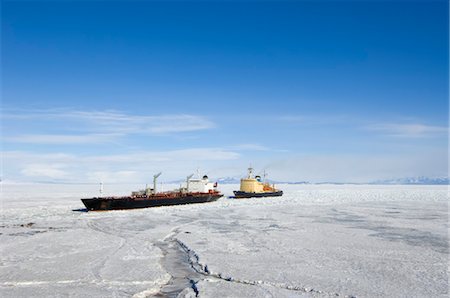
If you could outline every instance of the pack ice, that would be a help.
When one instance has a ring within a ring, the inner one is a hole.
[[[285,192],[284,197],[240,200],[223,198],[214,203],[120,211],[96,212],[83,212],[80,198],[96,196],[97,185],[32,185],[4,184],[2,192],[2,222],[0,226],[0,297],[298,297],[448,297],[448,203],[447,186],[305,185],[279,185]],[[132,185],[105,185],[110,194],[126,194],[139,187]],[[237,185],[225,185],[220,188],[228,196]]]

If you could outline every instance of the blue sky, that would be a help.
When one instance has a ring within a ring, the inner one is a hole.
[[[143,182],[154,172],[163,171],[166,180],[183,177],[198,168],[215,177],[242,176],[250,163],[258,170],[266,169],[274,180],[360,182],[409,176],[447,176],[448,95],[448,1],[398,1],[178,1],[45,1],[2,1],[2,73],[3,179],[12,181]]]

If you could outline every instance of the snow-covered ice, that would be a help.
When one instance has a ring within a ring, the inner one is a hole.
[[[280,198],[271,198],[239,200],[223,198],[214,203],[120,211],[98,212],[72,211],[83,208],[80,198],[98,195],[98,185],[81,185],[7,184],[2,186],[2,206],[0,274],[0,297],[174,297],[298,297],[328,297],[333,296],[352,297],[448,297],[448,194],[446,186],[310,185],[278,185],[286,194]],[[109,194],[125,194],[140,187],[133,185],[105,186]],[[222,185],[221,190],[228,196],[236,185]]]

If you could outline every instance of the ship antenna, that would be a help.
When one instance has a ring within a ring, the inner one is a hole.
[[[156,190],[157,182],[156,184],[157,179],[162,173],[163,172],[159,172],[159,173],[153,176],[153,182],[154,186],[153,191],[156,195]]]
[[[267,174],[265,170],[264,169],[263,176],[263,182],[267,182],[266,181]]]
[[[103,194],[103,182],[100,182],[100,189],[99,190],[100,194]]]

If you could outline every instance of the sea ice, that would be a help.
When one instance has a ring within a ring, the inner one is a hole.
[[[240,200],[223,198],[214,203],[105,212],[90,212],[72,211],[84,208],[79,198],[97,195],[97,185],[11,185],[5,184],[2,191],[2,222],[0,228],[1,253],[0,262],[0,297],[7,297],[150,297],[154,296],[207,297],[324,297],[335,296],[376,297],[448,297],[448,207],[447,186],[307,185],[278,185],[286,194],[279,198],[247,199]],[[138,187],[130,185],[105,186],[109,194],[125,194]],[[224,185],[220,188],[229,196],[238,185]]]

